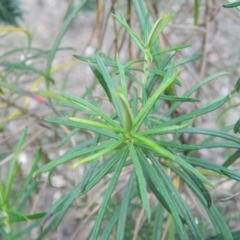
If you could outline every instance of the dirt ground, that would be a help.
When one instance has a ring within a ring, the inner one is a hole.
[[[163,13],[177,12],[176,16],[164,32],[164,36],[160,40],[163,46],[172,46],[187,43],[192,46],[178,54],[177,58],[189,57],[195,54],[203,53],[203,57],[195,62],[187,65],[181,77],[184,86],[178,89],[180,95],[193,84],[214,73],[221,71],[228,71],[231,75],[221,78],[199,92],[199,97],[202,105],[208,102],[215,96],[221,96],[231,92],[240,73],[240,12],[233,9],[225,9],[221,7],[224,1],[204,1],[200,8],[199,25],[195,26],[193,22],[193,16],[188,12],[192,12],[192,1],[170,1],[158,1]],[[46,49],[51,48],[62,25],[68,8],[69,0],[21,0],[24,11],[24,21],[20,22],[21,27],[26,29],[33,35],[32,47]],[[72,54],[91,56],[102,40],[102,51],[115,55],[112,46],[114,25],[113,21],[109,21],[103,38],[96,32],[91,42],[89,43],[95,24],[96,17],[94,11],[81,11],[65,34],[60,47],[69,49],[58,52],[53,63],[53,68],[65,63],[76,60]],[[92,73],[85,63],[80,63],[70,68],[52,75],[55,81],[54,90],[59,91],[64,88],[65,92],[80,96],[84,92],[86,87],[92,86],[93,78]],[[81,179],[84,168],[63,176],[60,172],[65,170],[60,167],[55,177],[58,187],[53,190],[46,182],[42,184],[41,192],[33,202],[35,206],[34,210],[39,211],[46,209],[63,194],[68,188]],[[92,222],[78,219],[91,210],[71,209],[67,214],[56,233],[52,233],[49,239],[54,240],[85,239],[88,233],[85,229],[90,229]],[[223,122],[221,118],[217,127],[221,128],[224,124],[233,124],[238,120],[240,108],[236,108],[232,111],[228,111],[227,116]],[[44,147],[49,159],[54,160],[65,151],[65,147],[60,148],[55,144]],[[207,159],[221,163],[226,155],[222,150],[216,151],[213,159],[209,150],[204,150],[200,153]],[[213,117],[206,116],[197,123],[203,126],[216,128],[216,120],[221,112],[217,112]],[[214,192],[216,198],[231,194],[229,190],[232,181],[221,185],[219,189]],[[43,107],[39,107],[35,102],[29,108],[33,113],[54,115]],[[13,122],[8,125],[9,132],[13,135],[18,131],[18,122]],[[23,158],[31,158],[37,148],[34,147],[23,152]],[[24,88],[28,89],[37,79],[22,79]],[[10,43],[16,46],[27,43],[21,36],[19,40],[12,38]],[[100,202],[102,197],[95,189],[90,197]],[[236,210],[240,211],[240,206],[236,202],[229,206],[229,211]],[[44,70],[46,66],[46,61],[42,60],[36,63]],[[105,2],[105,15],[107,14],[110,4],[110,0]],[[229,104],[239,104],[239,97],[231,100]],[[89,199],[78,200],[78,204],[85,204]],[[99,86],[94,89],[93,95],[99,94]],[[127,59],[126,53],[121,52],[122,59]],[[115,14],[121,13],[121,4]],[[235,189],[236,193],[240,188],[239,183]],[[234,170],[240,170],[237,164]],[[35,127],[29,131],[36,131]],[[132,24],[135,28],[139,26]],[[189,111],[187,108],[182,111]],[[40,90],[43,85],[39,85]]]

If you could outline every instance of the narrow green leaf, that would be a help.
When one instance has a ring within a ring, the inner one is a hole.
[[[175,236],[177,232],[178,229],[176,228],[174,220],[172,216],[170,215],[168,219],[169,219],[169,223],[168,234],[168,240],[176,240]],[[181,234],[181,233],[182,232],[178,233]]]
[[[104,78],[102,74],[96,66],[95,68],[95,65],[90,62],[89,61],[89,65],[94,74],[103,88],[105,92],[106,93],[108,98],[111,103],[112,101],[112,100],[111,96],[110,91],[107,84],[106,83]]]
[[[145,52],[145,46],[144,44],[131,28],[129,26],[123,16],[121,14],[120,18],[113,14],[112,13],[113,18],[122,25],[131,37],[132,39],[140,49],[144,52]]]
[[[136,140],[136,144],[138,144],[137,140],[138,141],[143,144],[142,146],[146,146],[153,151],[157,153],[162,157],[173,161],[174,159],[174,155],[170,152],[156,143],[155,141],[149,139],[136,134],[135,133],[134,137],[137,141]]]
[[[163,226],[164,214],[164,210],[163,205],[159,202],[154,212],[155,214],[153,230],[153,235],[152,240],[157,240],[161,239]]]
[[[233,128],[234,132],[235,133],[239,133],[240,131],[240,118],[234,126],[234,130]]]
[[[174,186],[171,180],[161,165],[154,157],[152,154],[149,154],[150,159],[156,169],[156,170],[164,183],[165,183],[166,187],[171,194],[174,201],[180,210],[189,227],[190,230],[193,235],[194,239],[199,240],[197,239],[201,239],[201,235],[196,224],[193,216],[188,208],[185,203],[177,189]],[[195,176],[193,175],[192,175],[193,177]]]
[[[165,71],[169,69],[170,68],[172,68],[172,72],[175,66],[175,62],[174,61],[171,65],[170,63],[172,59],[173,59],[177,52],[175,51],[172,52],[166,55],[162,61],[159,66],[159,70],[163,70]],[[154,69],[151,69],[151,71],[154,71]],[[172,95],[174,95],[173,93]]]
[[[148,87],[146,87],[148,92],[151,92],[153,87],[154,83],[156,83],[156,80],[159,80],[159,78],[165,77],[166,73],[166,70],[159,70],[165,68],[160,65],[161,66],[157,69],[152,68],[148,68],[149,72],[153,73],[153,76],[152,77],[148,77],[148,80],[146,86]],[[179,86],[182,86],[182,84],[177,78],[176,81],[173,83]],[[170,62],[171,58],[175,55],[171,55],[169,59]],[[164,61],[166,59],[165,57]]]
[[[188,170],[196,176],[199,180],[208,185],[212,187],[214,187],[214,185],[206,178],[193,167],[180,157],[176,155],[174,155],[170,152],[153,141],[144,137],[138,135],[134,135],[134,138],[141,142],[142,143],[150,149],[156,153],[160,154],[158,155],[168,160],[171,160],[178,164],[180,166],[187,169]]]
[[[142,86],[142,83],[132,74],[128,71],[125,72],[125,73],[128,78],[129,76],[129,79],[136,83],[140,86]]]
[[[180,166],[188,170],[194,175],[203,183],[213,188],[215,188],[215,186],[204,176],[197,170],[181,158],[177,156],[175,156],[174,162],[175,162]]]
[[[214,74],[205,78],[196,84],[183,94],[182,98],[183,97],[187,97],[191,96],[192,93],[196,92],[196,91],[217,78],[221,77],[228,74],[227,72],[221,72]],[[181,102],[177,103],[174,103],[169,109],[166,113],[165,116],[168,117],[173,113],[175,109],[181,105]]]
[[[49,54],[46,68],[46,72],[47,76],[50,76],[51,74],[52,63],[54,59],[56,53],[61,42],[61,41],[65,34],[68,28],[72,22],[73,20],[77,15],[77,14],[84,6],[89,0],[82,0],[78,5],[74,7],[73,11],[68,15],[63,24],[56,38]],[[47,89],[49,86],[49,81],[48,81],[46,83]],[[48,80],[48,77],[47,79]]]
[[[116,60],[118,67],[119,75],[120,73],[121,88],[123,92],[124,97],[127,99],[128,95],[128,91],[127,86],[125,75],[125,71],[124,67],[120,61],[119,57],[117,54]]]
[[[46,214],[45,212],[41,212],[39,213],[28,215],[24,215],[22,218],[22,214],[20,215],[12,216],[10,220],[12,222],[17,222],[29,220],[35,220],[41,218],[43,218]]]
[[[13,158],[11,162],[10,168],[9,169],[8,174],[5,191],[5,195],[4,198],[6,203],[7,203],[9,199],[9,195],[11,191],[12,185],[15,177],[16,171],[17,167],[18,169],[17,162],[18,156],[20,152],[27,135],[27,128],[26,128],[21,135],[19,139],[15,149]]]
[[[174,69],[174,65],[172,64],[170,64],[168,70],[167,70],[163,79],[162,84],[163,84],[169,80],[167,79],[170,79],[173,73]],[[176,82],[177,78],[176,79],[174,82]]]
[[[118,226],[116,236],[117,236],[116,240],[124,240],[125,238],[125,227],[127,219],[128,213],[128,208],[130,201],[132,193],[133,186],[135,181],[135,175],[134,170],[131,174],[125,190],[123,196],[124,196],[121,204],[119,217],[118,220]]]
[[[147,69],[151,72],[153,72],[158,75],[161,76],[162,73],[165,68],[169,63],[174,56],[176,52],[175,53],[169,54],[163,59],[159,62],[157,62],[155,61],[156,66],[160,66],[156,69],[149,68]],[[155,75],[153,75],[153,77],[148,78],[148,80],[146,84],[146,91],[148,92],[148,96],[150,95],[153,88],[155,84],[159,77]],[[167,95],[176,95],[175,92],[172,87],[168,87],[165,92],[166,92]],[[177,80],[173,83],[179,84],[179,82],[181,86],[181,83],[176,79]],[[163,76],[167,75],[165,71]],[[172,70],[173,69],[173,65],[171,65]],[[168,90],[172,89],[171,90],[171,91]],[[171,72],[170,70],[169,72]]]
[[[59,119],[44,119],[44,121],[55,124],[63,125],[76,128],[79,129],[79,128],[88,130],[93,132],[96,133],[104,135],[114,139],[118,139],[122,138],[118,135],[112,132],[107,131],[97,127],[93,127],[85,124],[82,124],[71,121]]]
[[[194,157],[184,156],[180,156],[183,158],[189,163],[193,166],[196,166],[216,172],[220,174],[223,174],[229,177],[238,181],[240,181],[240,174],[223,166],[215,164],[209,161],[205,161]]]
[[[103,61],[107,61],[114,62],[116,65],[116,63],[111,57],[100,50],[101,49],[96,49],[95,51],[95,55],[96,54],[101,57],[101,58]]]
[[[189,176],[190,175],[187,175],[186,171],[176,166],[173,163],[169,162],[165,162],[166,166],[168,167],[178,175],[187,185],[193,192],[197,198],[201,203],[204,207],[208,209],[208,205],[206,199],[203,195],[201,191],[200,190]],[[198,204],[198,203],[199,202],[195,203]]]
[[[136,175],[137,180],[140,193],[142,203],[148,219],[149,221],[151,217],[151,211],[148,199],[148,194],[147,192],[145,180],[141,166],[139,162],[138,155],[137,157],[136,151],[133,145],[130,145],[130,153],[133,163]]]
[[[130,108],[129,103],[127,99],[121,91],[119,91],[115,93],[115,94],[120,104],[119,104],[121,108],[122,112],[123,120],[122,119],[123,126],[126,132],[131,132],[133,125],[133,118],[132,113]]]
[[[111,144],[110,143],[107,145],[109,146],[104,149],[96,153],[81,160],[74,164],[72,167],[75,168],[81,165],[94,160],[109,153],[113,151],[118,150],[125,140],[126,139],[121,139],[123,140],[119,140]]]
[[[105,193],[103,199],[101,206],[99,210],[97,218],[95,221],[94,227],[92,232],[91,239],[96,240],[98,239],[100,228],[102,224],[104,215],[109,201],[111,197],[113,191],[116,185],[121,172],[127,157],[127,154],[125,154],[119,161],[119,162],[114,172],[109,184],[108,188]]]
[[[139,99],[138,95],[138,91],[135,87],[133,88],[134,94],[133,101],[132,105],[133,105],[132,109],[133,117],[137,117],[136,116],[138,113],[138,103]]]
[[[149,19],[150,13],[148,12],[145,17],[145,22],[144,26],[142,30],[143,34],[143,41],[145,44],[146,45],[149,34],[149,29],[150,31],[149,27],[150,27],[149,23]]]
[[[138,68],[133,66],[133,67],[130,66],[135,65],[141,65],[139,64],[145,61],[145,59],[143,58],[136,58],[138,59],[134,59],[127,62],[123,64],[123,67],[126,71],[126,69],[130,70],[134,70],[142,72],[143,71],[142,68]]]
[[[212,205],[212,206],[209,210],[211,214],[212,215],[209,215],[212,221],[216,224],[218,229],[217,233],[221,233],[218,235],[220,235],[222,240],[233,240],[232,234],[231,234],[230,230],[221,214],[219,212],[215,205]]]
[[[128,148],[124,148],[118,152],[107,159],[94,171],[90,180],[87,185],[84,189],[84,193],[83,191],[82,193],[83,187],[82,183],[80,183],[75,186],[65,195],[55,203],[54,203],[49,211],[49,214],[54,214],[58,212],[59,212],[55,220],[55,229],[59,225],[66,212],[69,208],[74,200],[75,199],[85,194],[90,190],[106,176],[113,168],[117,163],[122,158],[128,154]]]
[[[0,204],[1,208],[3,208],[1,207],[6,205],[4,191],[5,189],[3,185],[2,181],[0,181]],[[0,218],[1,220],[1,216]]]
[[[77,151],[86,147],[91,146],[95,144],[95,140],[97,136],[95,136],[95,138],[90,139],[86,141],[84,141],[71,148],[65,152],[62,156],[65,156]]]
[[[4,210],[14,217],[22,220],[23,221],[27,221],[28,219],[25,215],[21,213],[10,208],[5,208]]]
[[[54,161],[52,161],[39,168],[36,174],[37,175],[39,175],[41,173],[50,171],[58,166],[74,159],[78,158],[96,151],[100,151],[103,149],[105,149],[111,145],[111,143],[115,143],[115,141],[110,143],[100,145],[98,146],[89,147],[89,148],[82,150],[83,149],[74,152],[67,155],[65,155],[65,154],[56,160]]]
[[[161,127],[168,126],[184,121],[185,121],[189,119],[195,118],[202,115],[215,110],[222,106],[229,98],[229,96],[226,96],[221,98],[217,101],[207,105],[208,106],[203,106],[198,109],[195,110],[188,114],[185,114],[183,115],[170,120],[171,121],[166,122],[162,124],[161,123]],[[167,116],[168,116],[168,112],[164,115]]]
[[[95,58],[92,58],[79,55],[72,55],[79,60],[93,64],[96,64],[97,62]],[[117,63],[114,61],[109,59],[107,60],[102,60],[105,66],[116,67],[117,69]]]
[[[239,181],[240,175],[240,174],[233,171],[230,171],[227,169],[228,170],[222,169],[220,170],[222,174],[225,174],[223,175],[230,177],[228,178],[234,179]]]
[[[155,194],[155,192],[160,190],[161,192],[162,197],[164,198],[164,202],[162,203],[166,203],[173,217],[181,232],[181,239],[188,239],[181,220],[178,213],[177,207],[173,201],[172,197],[169,193],[163,181],[156,172],[156,171],[153,167],[148,161],[144,155],[141,150],[138,149],[138,153],[140,156],[141,164],[146,178],[148,182],[149,186],[153,191]],[[158,197],[158,195],[155,196]]]
[[[212,199],[208,191],[205,187],[193,174],[186,170],[185,171],[191,179],[199,189],[205,198],[208,206],[208,208],[210,208],[212,204]]]
[[[203,54],[197,54],[197,55],[187,58],[179,60],[180,61],[173,62],[174,66],[175,67],[183,65],[187,63],[192,62],[202,57]],[[170,67],[168,66],[164,69],[168,69]]]
[[[102,110],[98,108],[86,101],[80,98],[74,96],[63,94],[64,97],[70,101],[88,110],[92,110],[94,112],[98,115],[102,117],[108,123],[115,127],[119,127],[119,125],[115,123],[112,119],[105,114],[104,114]]]
[[[37,166],[42,154],[42,149],[40,148],[37,153],[33,161],[33,162],[30,172],[29,172],[27,177],[23,184],[22,183],[21,188],[17,194],[14,198],[14,200],[11,204],[11,206],[14,206],[18,200],[22,197],[24,193],[29,186],[30,182],[32,181],[33,175],[37,168]]]
[[[164,49],[158,52],[153,54],[153,56],[154,56],[168,52],[175,51],[177,51],[188,47],[192,45],[188,44],[185,44],[183,45],[178,45]]]
[[[110,239],[110,236],[112,232],[114,227],[119,219],[120,211],[120,207],[122,206],[118,206],[117,210],[115,211],[114,212],[112,216],[109,220],[105,228],[104,229],[101,237],[100,240],[103,240]]]
[[[162,115],[156,114],[149,114],[149,118],[154,122],[158,124],[165,122],[170,121],[170,118],[168,118]]]
[[[130,61],[123,64],[123,68],[126,70],[124,71],[129,70],[142,71],[142,69],[140,68],[135,67],[131,67],[131,66],[144,61],[144,59],[140,58],[139,59],[135,59]],[[107,59],[105,58],[101,60],[103,62],[105,66],[107,66],[112,67],[117,69],[111,73],[113,74],[110,75],[114,75],[119,73],[118,67],[117,63],[113,60],[109,58]],[[93,64],[97,64],[97,62],[95,58],[85,57],[86,56],[72,55],[76,58],[82,61],[87,62]],[[100,55],[98,56],[102,56],[103,55],[99,53],[99,51],[96,52]]]
[[[236,137],[233,135],[218,130],[218,131],[210,129],[198,128],[189,128],[185,129],[181,129],[177,132],[182,133],[197,134],[201,134],[209,136],[220,137],[218,138],[224,139],[240,144],[240,139]]]
[[[89,166],[89,167],[85,174],[83,179],[82,184],[81,192],[84,192],[85,189],[88,184],[88,183],[90,180],[96,167],[98,163],[98,161],[94,161],[90,163]]]
[[[189,177],[188,175],[187,175],[178,168],[177,168],[174,166],[169,162],[167,162],[166,165],[168,166],[179,175],[190,188],[201,202],[205,209],[213,224],[216,231],[218,232],[222,232],[221,236],[228,236],[222,239],[225,239],[223,240],[232,239],[231,236],[229,239],[229,230],[224,220],[221,215],[218,211],[214,204],[209,208],[208,207],[205,199],[199,189]]]
[[[239,149],[239,144],[232,143],[230,142],[231,143],[227,142],[217,142],[209,143],[211,142],[207,142],[205,143],[204,143],[196,145],[194,146],[198,146],[200,149],[207,148],[232,148]]]
[[[83,192],[88,184],[91,178],[98,163],[98,161],[94,161],[90,163],[88,168],[85,174],[84,175],[82,182],[82,185],[81,192]],[[99,138],[99,136],[98,134],[95,138],[92,146],[97,146]]]
[[[58,146],[60,147],[67,143],[70,139],[72,137],[82,129],[78,128],[75,128],[77,129],[72,130],[67,136],[62,139]]]
[[[227,168],[228,167],[232,165],[235,161],[239,159],[240,155],[240,150],[237,150],[235,153],[228,157],[226,161],[224,162],[222,166]]]
[[[160,29],[160,25],[165,18],[167,18],[168,15],[164,15],[162,16],[156,21],[151,30],[149,34],[148,33],[148,38],[146,42],[145,43],[146,47],[147,46],[150,50],[151,48],[154,44],[156,40],[159,36],[161,34],[157,34],[158,32],[159,27]]]
[[[162,95],[160,97],[161,100],[175,101],[178,102],[198,102],[201,100],[194,98],[187,98],[174,96]]]
[[[45,77],[46,80],[50,82],[54,82],[52,78],[40,70],[32,66],[27,65],[23,63],[19,63],[5,62],[0,62],[0,66],[7,68],[14,69],[19,69],[27,71],[32,72],[41,76]]]
[[[148,28],[149,30],[150,28],[150,22],[148,18],[145,17],[148,16],[148,11],[146,6],[144,0],[134,0],[132,1],[133,3],[134,9],[135,9],[138,20],[141,26],[142,31],[144,29],[146,24],[146,20],[148,20],[147,24],[149,25]]]
[[[120,121],[122,121],[123,117],[122,118],[121,111],[118,100],[117,100],[115,95],[114,92],[117,91],[117,87],[116,87],[115,83],[109,74],[106,67],[100,57],[96,54],[95,56],[97,63],[97,64],[99,67],[99,69],[102,74],[109,89],[110,90],[111,98],[115,108]],[[124,124],[122,122],[120,123]]]
[[[159,76],[164,77],[166,73],[166,71],[162,70],[163,68],[162,67],[156,68],[152,68],[150,67],[148,68],[149,72],[154,73],[154,74]],[[149,81],[148,80],[148,85],[150,85],[150,81]],[[150,77],[149,79],[150,80]]]
[[[149,130],[140,132],[139,134],[143,136],[151,136],[151,135],[155,136],[159,134],[166,134],[172,132],[178,133],[180,131],[178,130],[184,129],[188,127],[192,124],[194,120],[190,120],[190,121],[186,123],[181,125],[177,125],[162,127],[161,126],[159,127],[153,128]]]
[[[29,224],[29,225],[24,227],[23,229],[22,227],[20,231],[20,229],[13,235],[13,239],[22,239],[23,235],[26,239],[26,234],[30,233],[35,229],[38,227],[40,227],[41,223],[41,219],[40,219],[36,221],[33,221],[35,222]]]
[[[50,219],[46,225],[45,223],[44,229],[42,226],[41,232],[40,232],[35,240],[41,240],[45,239],[44,237],[46,236],[49,231],[51,231],[54,224],[54,220],[51,221]]]
[[[0,55],[0,59],[1,59],[14,54],[17,53],[21,53],[27,50],[29,48],[27,47],[24,47],[20,48],[15,48],[12,50],[5,52],[4,52]],[[39,49],[31,47],[31,50],[38,50],[39,52]]]
[[[181,144],[181,143],[179,144],[174,141],[169,142],[165,141],[162,141],[154,140],[155,142],[163,147],[168,148],[176,149],[185,151],[190,150],[196,150],[201,149],[201,146],[192,144],[193,145],[185,144]]]
[[[235,231],[231,232],[233,240],[239,240],[240,238],[240,231]],[[216,234],[218,235],[212,236],[206,239],[207,240],[220,240],[222,236],[221,234]]]
[[[74,117],[68,117],[69,120],[74,122],[83,124],[91,126],[102,129],[111,130],[115,132],[118,132],[123,133],[124,131],[124,130],[118,127],[118,128],[108,125],[98,122],[84,119],[82,119]]]
[[[27,205],[29,204],[29,200],[34,193],[36,192],[37,188],[37,183],[33,178],[32,181],[28,186],[21,199],[21,201],[18,205],[17,210],[19,211],[23,211],[25,210]],[[11,203],[12,206],[14,206],[14,203]]]
[[[152,48],[156,41],[159,37],[162,32],[169,22],[171,21],[175,14],[170,14],[172,15],[164,15],[160,18],[157,21],[152,28],[151,32],[150,32],[148,40],[146,44],[146,46],[150,49]]]
[[[145,177],[148,185],[158,200],[169,213],[172,214],[171,211],[172,211],[169,207],[168,203],[164,194],[166,193],[161,193],[163,192],[159,189],[158,184],[156,184],[154,183],[152,177],[147,174],[146,173]],[[185,219],[181,216],[179,216],[182,223],[186,223]],[[145,171],[144,172],[145,174]]]
[[[235,89],[238,93],[240,89],[240,77],[239,77],[235,85]]]
[[[151,114],[152,113],[148,114],[148,119],[147,117],[148,121],[148,129],[152,129],[152,128],[157,126],[158,125],[156,120],[154,124],[154,122],[153,118],[150,117],[150,115],[158,115],[159,113],[159,109],[163,108],[162,107],[162,101],[159,99],[158,99],[155,104],[154,107],[151,112],[153,113]]]
[[[224,8],[232,8],[240,6],[240,2],[234,2],[232,3],[231,3],[223,5]]]
[[[137,131],[141,125],[147,115],[152,108],[155,103],[159,97],[161,93],[163,93],[165,89],[169,87],[176,79],[180,74],[181,72],[181,70],[180,70],[177,72],[171,77],[168,80],[161,84],[154,94],[150,97],[145,106],[141,109],[139,113],[136,117],[134,121],[134,131]]]
[[[199,0],[194,0],[194,25],[198,25],[199,13],[200,9],[199,11]]]

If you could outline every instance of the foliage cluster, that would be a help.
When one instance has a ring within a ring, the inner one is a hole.
[[[57,52],[64,49],[59,48],[60,43],[72,21],[88,1],[84,0],[69,11],[51,50],[45,51],[31,47],[31,34],[22,28],[1,28],[0,33],[16,31],[26,34],[28,41],[27,48],[13,49],[0,55],[0,65],[2,69],[0,82],[1,98],[5,104],[7,116],[1,123],[2,132],[11,120],[29,114],[25,107],[20,107],[16,102],[22,97],[29,97],[51,109],[58,117],[41,119],[35,114],[30,115],[44,127],[52,131],[53,126],[62,126],[68,134],[61,140],[61,145],[66,144],[72,137],[84,132],[90,133],[92,137],[78,143],[69,149],[61,156],[53,161],[44,162],[43,149],[39,148],[20,189],[14,188],[21,172],[21,164],[17,160],[27,138],[27,128],[20,136],[14,152],[9,158],[12,162],[8,165],[5,156],[1,156],[1,162],[8,177],[0,179],[0,236],[7,239],[20,239],[31,235],[36,229],[40,230],[35,239],[44,239],[52,229],[57,229],[76,199],[86,195],[110,176],[92,229],[89,235],[89,239],[188,239],[219,239],[228,240],[240,238],[240,231],[231,231],[225,217],[212,199],[210,189],[217,187],[210,179],[219,178],[240,181],[240,174],[228,168],[240,157],[240,140],[237,134],[240,128],[240,119],[235,125],[225,126],[220,130],[208,129],[194,126],[195,120],[222,107],[235,94],[239,91],[240,79],[230,94],[214,98],[206,104],[201,104],[201,99],[192,96],[205,86],[228,74],[227,72],[219,72],[202,79],[179,96],[178,88],[182,86],[181,77],[183,66],[200,58],[201,54],[179,60],[175,59],[176,53],[190,46],[186,44],[162,48],[158,41],[167,25],[173,20],[174,14],[161,15],[153,25],[144,0],[132,0],[131,4],[135,11],[141,34],[135,31],[123,15],[112,14],[113,19],[128,35],[140,54],[140,58],[135,58],[122,62],[118,54],[115,59],[97,49],[93,57],[75,54],[76,60],[88,63],[97,83],[102,87],[103,95],[98,98],[93,97],[89,88],[81,98],[65,93],[57,93],[52,90],[53,79],[52,73],[76,63],[72,62],[55,69],[51,66]],[[52,175],[62,167],[67,169],[69,161],[75,161],[70,166],[71,170],[81,168],[83,164],[88,164],[84,177],[71,188],[46,211],[28,214],[25,213],[34,194],[38,192],[39,184],[47,172],[50,186],[52,185]],[[9,79],[13,76],[18,80],[20,76],[29,73],[41,76],[34,85],[33,91],[27,91],[17,85],[11,84]],[[222,165],[217,162],[201,159],[201,149],[217,149],[222,148],[229,152]],[[112,198],[122,176],[127,169],[128,176],[124,178],[125,182],[121,201],[115,203]],[[29,65],[28,61],[42,57],[47,59],[47,65],[45,70]],[[179,107],[185,104],[194,104],[199,103],[198,108],[179,115]],[[26,57],[19,62],[7,61],[8,57],[17,52],[24,52]],[[185,135],[205,137],[197,143],[185,142]],[[195,0],[194,23],[198,23],[199,2]],[[203,216],[198,216],[192,209],[193,204],[204,212]],[[42,92],[34,90],[41,82],[45,82],[45,88]],[[238,6],[238,2],[223,6],[228,8]],[[17,111],[10,114],[9,107],[15,107]],[[13,20],[4,20],[9,23],[16,24]],[[10,93],[9,99],[2,97]],[[183,191],[182,185],[187,190]],[[191,199],[190,204],[186,199]]]

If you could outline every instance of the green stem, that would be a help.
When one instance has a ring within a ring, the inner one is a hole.
[[[146,49],[144,59],[143,71],[142,80],[142,85],[144,86],[146,84],[148,75],[149,74],[149,70],[148,70],[150,62],[150,58],[148,53]],[[143,93],[142,88],[144,87],[141,87],[141,89],[140,96],[141,94],[143,99]]]
[[[6,211],[7,205],[6,201],[5,203],[4,191],[3,186],[1,180],[0,183],[0,209],[2,212],[4,224],[5,231],[7,235],[11,234],[11,229],[10,218],[8,212]]]
[[[142,82],[144,85],[147,81],[148,71],[149,73],[148,68],[149,64],[150,60],[149,62],[149,56],[145,53],[143,70]]]

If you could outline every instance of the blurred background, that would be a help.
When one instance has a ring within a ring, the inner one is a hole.
[[[22,163],[20,176],[14,186],[17,189],[21,188],[21,183],[29,170],[33,158],[38,148],[42,147],[42,162],[53,161],[72,146],[91,137],[90,132],[84,132],[74,137],[66,144],[62,142],[70,130],[65,127],[46,124],[41,120],[46,117],[55,117],[67,115],[69,110],[54,101],[49,103],[43,98],[32,95],[31,91],[44,90],[46,86],[44,79],[40,74],[46,71],[49,54],[67,17],[79,3],[79,0],[22,0],[18,2],[23,15],[11,24],[2,22],[0,26],[0,71],[1,81],[8,85],[7,89],[3,88],[0,98],[0,177],[7,177],[7,167],[12,157],[13,152],[20,133],[28,126],[28,135],[18,159]],[[197,12],[194,0],[146,0],[147,5],[153,20],[157,20],[162,14],[176,12],[175,16],[159,39],[162,48],[178,45],[187,44],[191,45],[176,54],[176,59],[188,58],[201,54],[201,58],[184,66],[184,70],[180,77],[184,86],[176,89],[179,95],[204,78],[220,71],[226,71],[230,74],[220,78],[202,89],[194,97],[201,99],[201,105],[208,102],[215,97],[226,95],[234,89],[237,80],[240,76],[240,13],[237,8],[227,9],[221,6],[227,2],[222,0],[201,0]],[[50,87],[51,91],[69,93],[78,96],[88,95],[96,98],[101,97],[102,89],[97,84],[91,71],[87,64],[76,59],[73,55],[93,56],[96,48],[114,58],[119,54],[122,62],[139,57],[139,51],[121,27],[112,19],[111,12],[117,15],[124,14],[130,26],[139,32],[138,23],[130,0],[90,0],[74,19],[64,35],[54,58],[51,69],[54,82]],[[93,189],[89,195],[77,200],[66,215],[57,232],[51,231],[46,239],[62,240],[67,239],[87,239],[91,227],[105,188],[105,184],[101,183],[98,189]],[[53,187],[48,184],[47,176],[41,180],[27,205],[27,211],[32,212],[46,211],[51,205],[80,180],[84,172],[85,166],[73,171],[61,165],[52,175]],[[239,183],[225,179],[223,180],[213,180],[218,187],[213,192],[214,199],[222,199],[231,196],[236,196],[223,203],[219,202],[224,214],[229,216],[228,223],[233,228],[239,230],[240,222],[240,210],[238,194],[240,190]],[[238,120],[240,108],[239,95],[234,95],[222,109],[198,119],[195,124],[202,127],[217,129],[233,124]],[[207,160],[221,164],[231,151],[219,149],[212,151],[208,150],[201,150],[199,154]],[[114,206],[121,197],[124,180],[119,185],[114,196],[115,200],[109,210],[110,216],[114,211]],[[178,111],[183,114],[199,106],[195,104],[182,106]],[[7,65],[9,62],[19,64],[23,63],[29,67],[30,71]],[[36,239],[41,229],[34,229],[28,239]],[[233,167],[235,171],[240,171],[239,161],[236,161]],[[188,144],[195,143],[202,139],[190,138]],[[18,24],[24,31],[16,31],[14,24]],[[200,214],[200,210],[194,208],[193,210]]]

